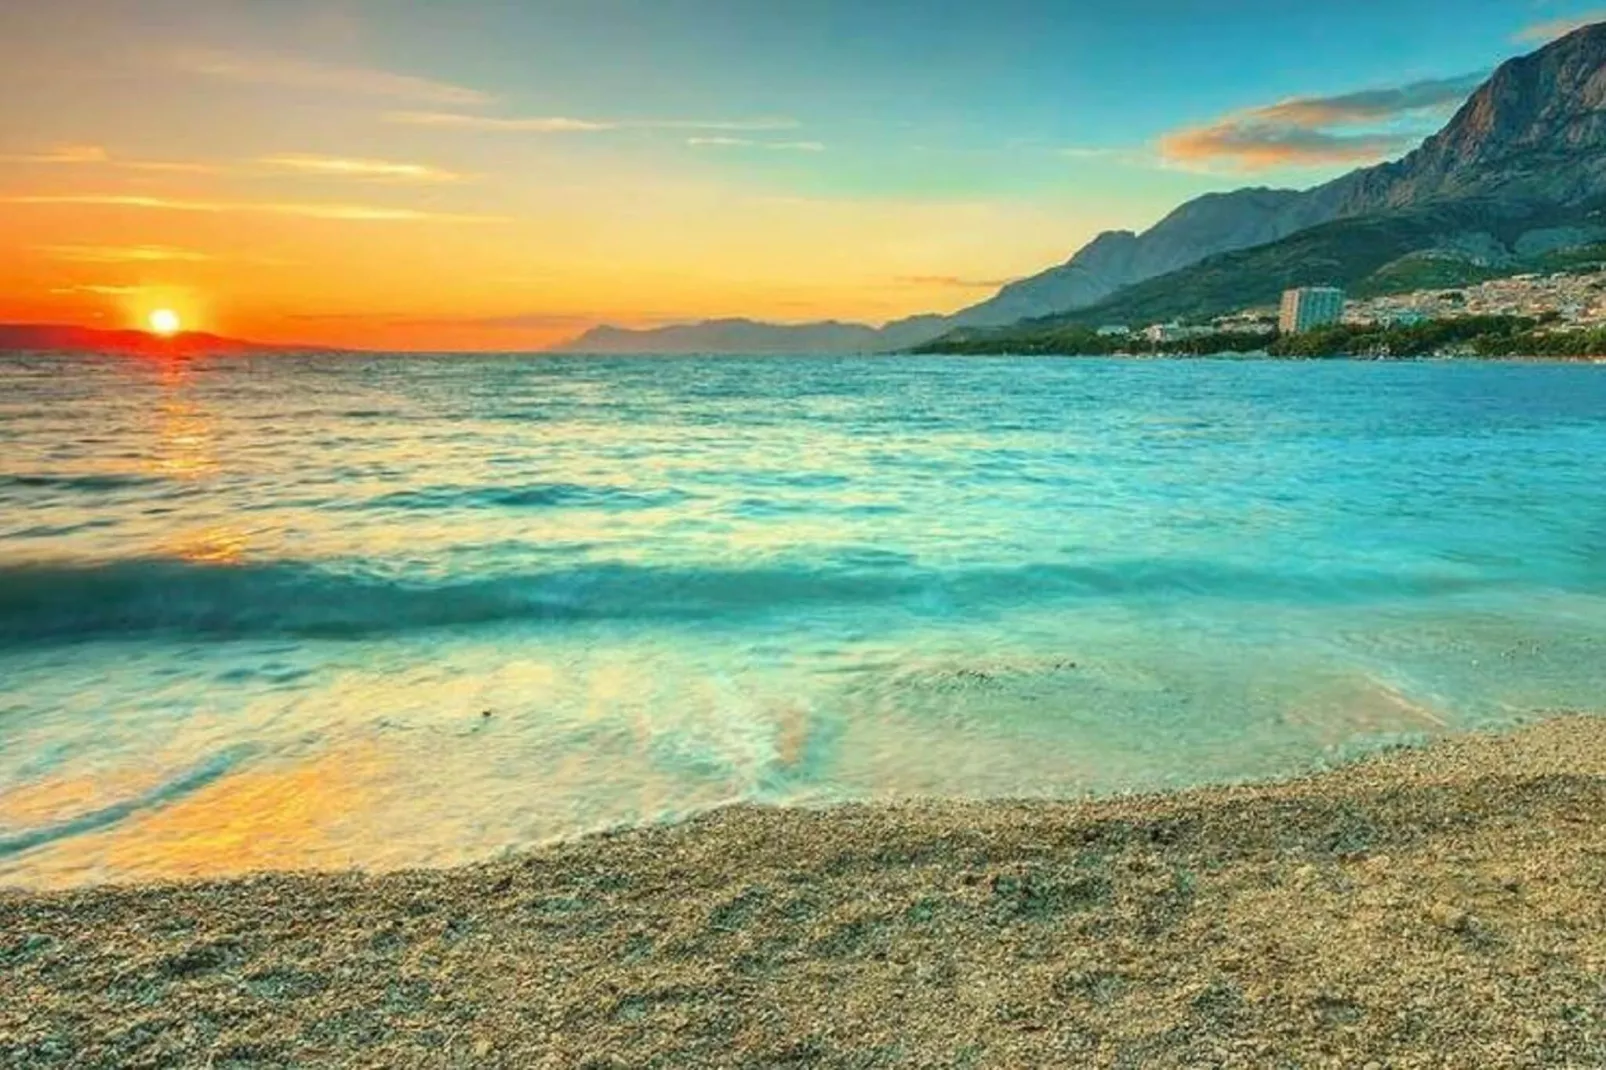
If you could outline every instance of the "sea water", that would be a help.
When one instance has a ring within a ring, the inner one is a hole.
[[[931,358],[634,358],[327,355],[175,360],[0,354],[0,882],[36,885],[231,874],[262,868],[387,868],[461,863],[592,830],[678,818],[737,800],[787,806],[902,797],[1063,797],[1292,774],[1380,745],[1606,704],[1606,368],[1579,365]]]

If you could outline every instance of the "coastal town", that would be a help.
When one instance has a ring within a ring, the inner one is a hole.
[[[1097,335],[1108,338],[1130,337],[1160,345],[1211,336],[1235,334],[1296,334],[1337,325],[1361,328],[1407,327],[1431,321],[1492,317],[1514,317],[1532,320],[1555,332],[1606,328],[1606,269],[1522,274],[1458,286],[1352,299],[1340,287],[1304,287],[1285,291],[1280,306],[1251,307],[1200,323],[1166,322],[1137,327],[1115,324],[1098,327]]]

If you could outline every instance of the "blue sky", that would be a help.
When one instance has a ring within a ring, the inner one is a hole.
[[[0,8],[0,196],[30,207],[0,225],[37,314],[95,295],[163,286],[213,310],[219,323],[244,318],[282,333],[332,325],[456,321],[498,345],[521,323],[538,335],[602,319],[641,324],[702,315],[882,318],[978,301],[990,285],[1058,263],[1103,228],[1143,228],[1192,195],[1250,184],[1303,186],[1397,153],[1442,123],[1481,73],[1601,10],[1600,0],[1407,0],[1337,4],[1184,0],[856,0],[55,0]],[[47,250],[101,248],[114,238],[132,249],[177,246],[195,255],[134,272],[50,263]],[[399,269],[425,249],[463,259],[451,280]],[[299,291],[270,264],[303,264],[331,286]],[[219,246],[258,250],[226,274]]]

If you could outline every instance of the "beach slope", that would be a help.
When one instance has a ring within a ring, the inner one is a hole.
[[[1457,738],[1296,781],[1083,803],[861,805],[819,812],[734,808],[679,826],[602,836],[471,869],[385,875],[266,876],[237,882],[0,894],[0,1064],[11,1066],[197,1066],[841,1067],[1196,1066],[1493,1067],[1606,1065],[1606,720],[1566,716],[1507,735]]]

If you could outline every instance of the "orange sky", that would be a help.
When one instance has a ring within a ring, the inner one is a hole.
[[[21,0],[0,5],[0,321],[140,326],[153,308],[174,308],[188,327],[257,340],[405,349],[535,349],[605,322],[634,327],[728,315],[789,322],[834,318],[876,322],[922,312],[955,310],[990,296],[1002,282],[1055,265],[1104,228],[1142,228],[1196,193],[1243,184],[1242,173],[1161,158],[1167,126],[1262,114],[1244,107],[1286,97],[1312,76],[1303,66],[1266,68],[1267,86],[1201,82],[1178,65],[1198,53],[1192,38],[1136,33],[1124,60],[1097,44],[1121,20],[1072,18],[1071,6],[1021,1],[1037,21],[1005,50],[979,48],[972,22],[1003,34],[1009,27],[967,8],[952,26],[898,6],[775,9],[728,0],[687,0],[685,10],[629,1],[432,4],[402,0]],[[1169,66],[1145,58],[1166,42],[1181,50]],[[1355,162],[1348,157],[1294,162],[1341,169]],[[914,60],[906,35],[931,37]],[[1248,25],[1245,46],[1262,51],[1257,25]],[[1170,97],[1155,80],[1175,66]]]
[[[937,191],[912,195],[799,188],[788,167],[830,168],[829,148],[800,120],[761,114],[737,102],[702,117],[630,121],[571,120],[527,109],[489,73],[477,85],[392,63],[366,6],[286,2],[265,22],[259,4],[67,0],[0,16],[0,321],[140,326],[153,308],[174,308],[189,328],[272,342],[300,341],[367,348],[539,349],[602,322],[636,326],[731,315],[785,321],[838,318],[874,321],[963,306],[985,298],[1002,281],[1055,263],[1108,222],[1074,206]]]
[[[525,191],[396,187],[290,200],[283,180],[186,173],[124,174],[113,164],[42,165],[0,218],[0,291],[8,295],[4,319],[137,326],[153,308],[172,308],[193,328],[268,341],[302,340],[363,347],[436,348],[520,348],[551,344],[601,321],[638,325],[735,314],[787,321],[836,315],[878,320],[917,311],[955,307],[984,297],[986,282],[927,277],[927,265],[953,258],[953,245],[980,264],[1000,257],[982,241],[1008,214],[984,204],[895,205],[792,201],[694,187]],[[855,235],[851,257],[842,233]]]

